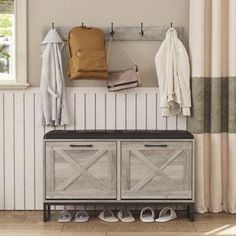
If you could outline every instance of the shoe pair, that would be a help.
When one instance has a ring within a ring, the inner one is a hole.
[[[58,216],[58,219],[57,219],[59,223],[66,223],[71,222],[72,218],[73,220],[73,216],[69,211],[63,210],[65,211],[60,212]],[[89,219],[90,218],[87,212],[85,211],[79,211],[75,214],[74,218],[74,222],[81,223],[87,222]]]
[[[173,220],[177,218],[176,212],[171,208],[170,207],[166,207],[161,210],[157,219],[155,219],[155,214],[153,209],[149,207],[144,207],[146,208],[143,208],[140,214],[140,220],[143,222],[147,223],[154,222],[154,221],[162,223],[167,222]]]
[[[126,209],[122,210],[121,210],[117,213],[117,217],[115,217],[114,213],[110,210],[106,210],[102,211],[99,215],[98,218],[106,222],[113,223],[120,221],[127,223],[130,223],[135,221],[135,220],[130,211]]]

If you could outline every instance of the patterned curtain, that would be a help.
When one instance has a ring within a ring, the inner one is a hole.
[[[236,213],[236,0],[190,0],[190,53],[192,72],[192,83],[193,115],[188,121],[188,130],[194,133],[196,142],[195,150],[196,158],[196,210],[201,213],[208,212],[213,212],[215,213],[223,211]]]

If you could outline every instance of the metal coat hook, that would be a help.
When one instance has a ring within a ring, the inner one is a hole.
[[[138,33],[142,36],[144,36],[143,23],[142,21],[141,26],[141,31]]]
[[[114,36],[115,33],[113,27],[113,21],[111,24],[111,30],[110,35],[113,36]]]
[[[173,23],[171,21],[171,28],[173,28]]]
[[[53,21],[52,24],[51,28],[54,29],[55,27],[55,25]]]

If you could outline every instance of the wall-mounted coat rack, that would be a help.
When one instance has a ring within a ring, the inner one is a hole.
[[[112,23],[112,27],[98,27],[100,28],[104,31],[106,40],[110,40],[111,32],[113,32],[120,41],[161,41],[165,39],[165,37],[167,30],[171,27],[169,26],[146,26],[142,23],[141,22],[141,27],[139,26],[116,26]],[[55,28],[64,41],[67,41],[68,33],[73,27],[74,26],[56,26]],[[181,40],[183,37],[184,28],[180,26],[174,26],[175,30],[177,31],[178,35],[178,36]],[[47,33],[50,29],[52,27],[46,27],[43,32],[43,37],[45,37]],[[84,24],[83,22],[83,26],[85,26]]]

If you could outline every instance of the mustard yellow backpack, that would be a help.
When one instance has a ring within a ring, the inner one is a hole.
[[[101,29],[97,28],[87,27],[83,26],[81,27],[76,27],[72,29],[69,33],[68,37],[68,41],[70,57],[68,76],[73,80],[76,79],[108,79],[108,73],[105,43],[105,37],[104,33]]]

